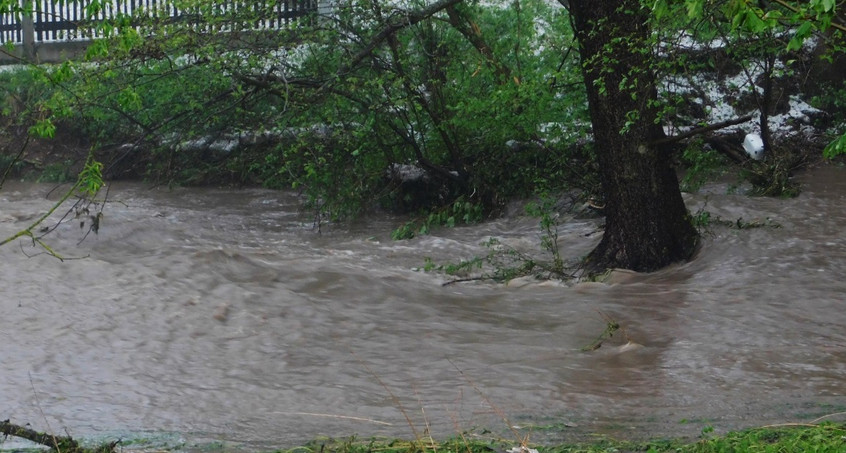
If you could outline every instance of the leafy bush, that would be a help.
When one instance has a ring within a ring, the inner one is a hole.
[[[74,65],[64,72],[73,97],[58,93],[52,104],[68,106],[61,113],[77,122],[101,146],[135,143],[152,152],[138,151],[133,157],[147,162],[148,176],[181,182],[208,182],[214,178],[261,182],[275,188],[293,187],[304,192],[313,207],[334,218],[345,218],[377,204],[387,208],[412,205],[425,212],[426,224],[474,221],[482,216],[441,214],[468,203],[488,214],[510,197],[576,184],[584,174],[573,170],[586,155],[573,155],[571,144],[584,137],[587,111],[583,93],[578,65],[568,59],[571,42],[565,10],[534,0],[505,7],[461,4],[433,18],[402,28],[355,65],[346,67],[350,59],[380,28],[394,20],[396,12],[369,1],[351,0],[339,5],[333,22],[302,23],[295,36],[283,31],[268,35],[239,35],[237,40],[194,33],[176,23],[150,23],[139,33],[108,29],[115,36],[108,47],[95,47],[90,56],[99,60],[96,65]],[[439,195],[422,200],[387,175],[392,165],[412,165],[422,170]],[[270,138],[225,152],[184,147],[179,143],[230,139],[245,136]]]
[[[723,173],[728,163],[726,157],[713,149],[702,149],[702,142],[694,142],[685,148],[681,156],[682,165],[686,169],[681,181],[681,190],[688,192],[695,192],[706,182]]]

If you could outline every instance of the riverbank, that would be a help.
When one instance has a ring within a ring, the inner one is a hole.
[[[503,452],[512,453],[595,453],[646,452],[694,452],[698,453],[719,452],[748,452],[752,451],[769,452],[842,452],[846,447],[846,425],[829,423],[817,424],[788,424],[757,428],[715,436],[705,428],[700,439],[694,440],[665,439],[642,442],[619,441],[600,437],[589,443],[565,443],[554,445],[532,445],[529,441],[522,444],[495,439],[486,439],[463,435],[448,441],[440,443],[427,439],[412,441],[386,440],[317,440],[304,446],[282,451],[286,453],[302,452],[347,453],[401,453],[416,452],[420,453],[455,452],[478,453]]]
[[[793,452],[839,453],[846,450],[846,424],[826,422],[813,423],[786,423],[730,432],[719,435],[706,425],[698,439],[666,438],[644,441],[622,440],[599,435],[590,440],[543,444],[534,443],[528,436],[523,441],[499,438],[484,430],[482,434],[471,432],[464,432],[442,442],[425,436],[414,440],[394,438],[318,438],[299,446],[289,448],[263,449],[219,442],[188,442],[172,435],[132,438],[109,442],[100,440],[83,443],[79,453],[116,451],[131,452],[205,452],[214,451],[231,452],[320,453],[573,453],[630,453],[639,452],[662,453]],[[0,445],[0,451],[27,451],[30,445],[12,440]]]

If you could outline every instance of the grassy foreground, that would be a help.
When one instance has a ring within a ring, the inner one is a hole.
[[[280,451],[280,453],[501,453],[563,453],[686,452],[696,453],[751,452],[785,452],[846,452],[846,424],[823,423],[818,425],[791,424],[758,428],[729,433],[723,436],[712,436],[705,430],[700,440],[689,442],[674,440],[655,440],[647,442],[634,442],[603,440],[581,444],[540,446],[530,445],[522,446],[502,440],[480,440],[474,437],[462,436],[443,442],[437,442],[430,439],[415,441],[387,440],[333,440],[329,439],[315,440],[304,446]]]

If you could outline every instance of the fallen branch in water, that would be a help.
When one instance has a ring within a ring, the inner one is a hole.
[[[496,280],[492,277],[486,276],[482,276],[478,277],[462,278],[452,280],[442,283],[444,287],[452,284],[466,282],[475,281],[492,280]]]
[[[54,451],[64,453],[87,453],[92,452],[105,453],[109,453],[113,452],[119,441],[115,441],[92,449],[86,449],[79,446],[78,442],[73,439],[69,436],[57,436],[43,432],[39,432],[29,428],[11,423],[9,419],[0,422],[0,433],[7,437],[12,436],[28,440],[48,447]]]

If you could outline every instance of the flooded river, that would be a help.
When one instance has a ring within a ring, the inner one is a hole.
[[[725,219],[771,219],[782,228],[733,229],[713,226],[695,260],[652,274],[616,273],[609,284],[588,283],[572,286],[530,283],[510,286],[473,282],[442,286],[450,277],[419,271],[427,257],[439,263],[486,254],[481,243],[491,237],[530,251],[540,241],[537,220],[516,213],[482,225],[445,230],[409,241],[391,242],[389,235],[400,219],[372,218],[350,226],[325,228],[318,234],[291,194],[263,190],[167,189],[134,184],[113,184],[100,232],[85,239],[77,221],[63,223],[47,240],[59,254],[83,259],[59,262],[23,241],[0,247],[0,364],[0,418],[78,437],[98,438],[160,436],[187,443],[217,441],[246,450],[288,446],[322,435],[392,435],[409,438],[427,431],[438,439],[483,426],[508,436],[507,422],[533,434],[531,440],[566,440],[591,432],[640,437],[669,434],[696,435],[705,425],[724,430],[768,423],[804,421],[846,409],[846,169],[826,167],[802,176],[804,191],[799,198],[786,200],[727,195],[724,185],[686,198],[693,211],[703,206]],[[28,224],[51,204],[45,196],[53,186],[9,185],[0,195],[0,232],[4,237]],[[597,219],[573,219],[560,227],[560,243],[565,257],[581,257],[597,242]],[[594,352],[581,352],[600,335],[611,318],[624,330]]]

